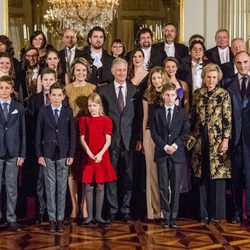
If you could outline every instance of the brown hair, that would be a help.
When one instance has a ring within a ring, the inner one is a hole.
[[[177,92],[177,88],[175,84],[171,82],[167,82],[169,83],[164,84],[161,91],[161,94],[165,93],[167,91],[173,91]]]
[[[14,81],[13,77],[9,76],[5,75],[7,76],[4,76],[0,77],[0,82],[6,82],[9,86],[10,84],[13,89],[14,87]]]
[[[11,65],[11,66],[10,70],[9,75],[14,78],[15,76],[15,72],[14,65],[12,59],[12,58],[9,54],[9,53],[5,51],[6,52],[1,52],[0,54],[0,58],[4,57],[9,58]]]
[[[52,85],[51,86],[49,92],[51,94],[53,89],[61,89],[64,95],[65,95],[65,89],[63,85],[62,85],[58,82],[57,82]]]
[[[74,70],[75,70],[75,66],[76,64],[80,64],[84,65],[87,69],[87,78],[89,77],[91,73],[91,69],[90,64],[87,60],[88,59],[82,58],[84,57],[80,57],[75,59],[74,60],[71,65],[69,71],[69,77],[71,82],[75,81]]]
[[[47,67],[42,69],[40,74],[41,78],[42,79],[45,74],[53,74],[56,80],[57,76],[56,78],[56,74],[55,70],[54,70],[50,68]]]

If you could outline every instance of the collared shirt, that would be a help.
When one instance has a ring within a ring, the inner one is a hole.
[[[4,108],[3,104],[6,103],[10,104],[7,106],[8,111],[9,113],[9,110],[11,102],[11,97],[9,100],[5,101],[1,99],[0,98],[0,103],[3,110]]]
[[[243,79],[241,78],[246,77],[247,79],[246,83],[245,81],[246,86],[246,90],[248,88],[249,80],[249,75],[243,76],[238,73],[238,78],[240,86],[240,91],[242,88],[242,81]]]
[[[148,67],[149,61],[150,63],[151,51],[151,45],[150,47],[145,49],[146,48],[141,48],[144,54],[144,66],[147,67]]]
[[[192,66],[192,90],[193,92],[197,89],[202,87],[202,80],[201,76],[202,70],[202,65],[201,61],[198,63],[197,63],[193,61],[191,62]]]
[[[66,47],[66,62],[70,64],[68,65],[71,65],[75,57],[76,46],[75,46],[71,48]],[[69,59],[69,63],[68,61]]]
[[[222,64],[226,63],[230,61],[229,48],[229,47],[224,48],[224,49],[218,47],[219,55],[221,64]]]
[[[173,57],[175,56],[175,48],[174,43],[169,44],[165,43],[164,46],[165,53],[166,53],[169,58],[170,56]]]
[[[58,107],[54,107],[51,103],[51,106],[53,114],[54,116],[54,110],[57,109],[58,111],[58,117],[60,117],[61,110],[62,108],[62,104]]]
[[[39,70],[39,64],[37,67],[32,70],[32,80],[36,80],[38,78]]]
[[[123,94],[124,102],[124,107],[126,106],[126,102],[127,90],[127,86],[126,82],[125,82],[121,84],[120,84],[115,81],[114,82],[115,90],[117,99],[119,94],[120,88],[118,87],[122,86],[124,88],[121,88],[122,94]]]

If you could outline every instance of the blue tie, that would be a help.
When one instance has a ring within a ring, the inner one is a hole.
[[[58,112],[60,111],[57,109],[55,109],[54,112],[54,118],[57,124],[59,117]]]
[[[171,108],[168,108],[167,120],[167,124],[169,128],[171,124]]]
[[[3,105],[3,112],[6,122],[8,118],[8,107],[9,103],[5,103],[1,104]]]

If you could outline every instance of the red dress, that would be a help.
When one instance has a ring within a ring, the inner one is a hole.
[[[105,134],[112,135],[112,119],[102,115],[97,117],[90,116],[80,117],[79,126],[80,136],[83,135],[85,136],[85,140],[92,153],[95,155],[102,149],[106,141]],[[83,169],[82,182],[85,183],[94,183],[92,182],[98,183],[111,182],[117,179],[116,174],[112,165],[110,161],[109,151],[107,149],[104,154],[100,163],[96,163],[85,153],[83,157]]]

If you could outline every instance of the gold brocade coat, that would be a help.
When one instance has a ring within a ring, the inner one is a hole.
[[[231,100],[229,95],[227,91],[219,87],[215,87],[215,88],[209,98],[207,87],[202,87],[194,92],[192,99],[191,122],[191,134],[197,139],[195,144],[193,148],[192,157],[192,166],[195,177],[201,178],[201,171],[202,169],[201,164],[202,156],[201,152],[202,142],[202,136],[201,132],[204,125],[207,124],[208,131],[210,159],[210,179],[218,179],[231,178],[231,163],[228,154],[226,153],[222,155],[219,151],[219,148],[223,138],[231,139],[232,119],[232,115]]]

